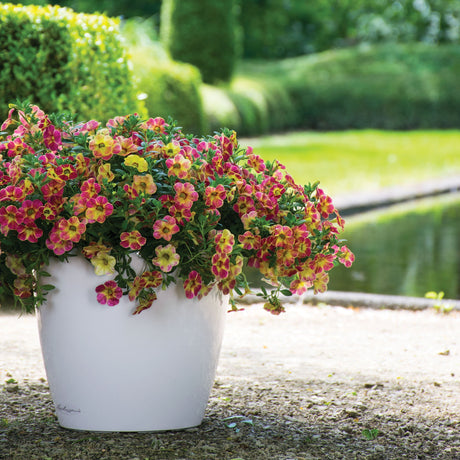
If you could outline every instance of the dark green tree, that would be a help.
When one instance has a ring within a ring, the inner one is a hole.
[[[235,0],[187,0],[186,2],[178,0],[162,0],[160,37],[173,59],[193,64],[200,69],[204,83],[213,83],[230,80],[236,63],[238,51],[237,40],[238,33],[237,26]]]

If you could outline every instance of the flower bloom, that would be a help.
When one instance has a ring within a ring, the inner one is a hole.
[[[300,295],[304,293],[312,286],[312,282],[305,280],[300,279],[296,279],[291,282],[290,286],[290,290],[293,294],[297,294]]]
[[[14,287],[14,295],[18,296],[18,297],[23,299],[28,298],[32,296],[32,278],[28,275],[21,275],[15,278],[13,283]]]
[[[95,268],[95,274],[99,276],[107,275],[109,274],[113,274],[115,270],[115,265],[116,261],[115,257],[111,256],[107,253],[99,252],[96,256],[90,259],[92,264]]]
[[[112,180],[116,177],[115,176],[111,170],[111,165],[109,163],[103,164],[97,168],[97,176],[96,178],[97,182],[102,183],[105,178],[108,182],[114,181]]]
[[[338,256],[339,262],[343,264],[347,268],[351,267],[351,266],[355,259],[355,257],[348,247],[344,246],[337,248],[338,252]]]
[[[62,240],[69,240],[73,242],[78,243],[86,229],[86,223],[75,216],[73,216],[69,219],[62,218],[57,224],[57,232]]]
[[[133,153],[137,152],[137,148],[132,139],[130,138],[125,138],[121,136],[120,136],[116,138],[116,139],[121,148],[120,152],[117,154],[124,157],[132,153]]]
[[[8,156],[12,158],[18,156],[29,153],[33,153],[33,149],[23,142],[21,138],[17,138],[7,143],[7,152]]]
[[[43,132],[43,140],[46,147],[53,151],[56,151],[60,149],[62,143],[61,138],[61,134],[58,130],[57,131],[53,125],[48,125]]]
[[[206,206],[213,208],[220,208],[223,204],[226,197],[225,187],[221,184],[219,184],[215,187],[209,186],[205,188],[205,202]]]
[[[26,194],[25,190],[22,187],[10,185],[5,188],[0,189],[0,202],[3,201],[21,201],[25,198]]]
[[[292,238],[292,229],[288,226],[283,226],[278,224],[273,227],[272,236],[276,247],[285,247],[291,244]]]
[[[263,172],[267,169],[263,160],[260,156],[253,154],[249,154],[248,157],[248,166],[252,167],[256,172],[261,173]]]
[[[181,154],[177,154],[172,158],[168,158],[166,161],[166,165],[168,169],[168,176],[175,176],[181,179],[184,179],[188,177],[191,166],[191,161],[187,159]]]
[[[259,249],[261,240],[260,236],[256,235],[255,235],[250,231],[246,231],[245,233],[238,236],[238,241],[243,245],[243,249],[251,250],[252,249]]]
[[[141,276],[142,281],[145,285],[146,288],[154,288],[158,287],[162,284],[163,278],[163,277],[162,273],[156,270],[152,270],[154,271],[148,271],[144,272]]]
[[[129,300],[133,301],[138,297],[142,290],[146,287],[146,283],[144,279],[140,276],[136,276],[133,281],[129,283],[129,287],[130,289],[128,293]]]
[[[54,168],[53,174],[60,180],[67,181],[71,179],[75,179],[78,175],[76,168],[72,165],[68,164],[66,165],[61,165]]]
[[[174,188],[176,192],[176,194],[174,198],[174,202],[178,207],[182,207],[191,208],[194,202],[198,200],[199,196],[194,187],[191,183],[184,183],[178,182],[174,184]]]
[[[129,232],[123,232],[120,236],[120,245],[125,248],[129,248],[133,250],[139,250],[143,246],[144,246],[146,242],[146,238],[142,236],[140,232],[136,230]]]
[[[235,241],[234,235],[227,229],[225,229],[222,231],[217,233],[214,240],[216,245],[216,251],[219,253],[224,253],[228,254],[232,252]]]
[[[321,293],[325,292],[327,289],[327,285],[329,281],[329,275],[325,272],[323,272],[318,274],[313,282],[314,292],[314,294]]]
[[[188,222],[188,221],[192,220],[194,216],[196,213],[195,212],[191,212],[190,208],[181,208],[177,207],[173,205],[169,207],[169,214],[175,218],[177,223],[182,224],[186,221]]]
[[[136,154],[131,154],[125,158],[124,163],[127,166],[132,167],[136,169],[140,172],[146,172],[148,169],[148,165],[147,161],[143,158]]]
[[[198,296],[199,293],[202,287],[202,280],[201,276],[197,271],[193,270],[189,274],[188,278],[184,282],[184,289],[186,297],[190,299],[194,297]]]
[[[140,313],[145,310],[150,308],[155,300],[157,299],[157,295],[155,292],[151,292],[147,297],[139,299],[139,304],[133,313],[133,315],[139,314]]]
[[[103,253],[108,254],[110,251],[112,249],[103,244],[94,242],[91,242],[89,245],[82,248],[82,252],[84,256],[88,259],[90,259],[97,256],[99,253]]]
[[[21,223],[17,229],[18,235],[18,239],[22,241],[28,241],[32,243],[36,243],[43,234],[43,230],[39,228],[33,223]]]
[[[179,153],[181,149],[180,144],[176,142],[171,142],[161,148],[161,152],[164,156],[168,157],[172,157]]]
[[[112,280],[110,280],[101,285],[97,286],[95,290],[97,294],[97,301],[101,304],[106,304],[109,306],[114,306],[118,304],[119,300],[122,296],[122,289],[118,286],[116,282]]]
[[[175,233],[179,232],[180,230],[179,226],[178,226],[174,217],[168,215],[163,218],[156,221],[153,226],[153,230],[154,230],[153,234],[154,238],[159,239],[163,238],[167,241],[170,241],[172,237]]]
[[[51,250],[57,255],[61,255],[69,251],[73,248],[73,243],[69,240],[64,240],[60,239],[60,238],[56,232],[50,233],[49,237],[45,243],[47,247]]]
[[[334,265],[334,258],[335,258],[333,254],[326,255],[322,254],[317,254],[314,259],[314,261],[315,269],[316,273],[322,272],[326,272],[332,269]]]
[[[233,208],[240,216],[247,214],[253,211],[255,211],[255,207],[254,200],[250,197],[243,195],[244,196],[239,196]]]
[[[334,212],[334,207],[332,203],[332,199],[328,196],[325,194],[323,190],[318,188],[316,191],[316,195],[318,200],[317,207],[316,205],[317,209],[321,214],[322,218],[327,218],[330,214]]]
[[[108,134],[102,132],[97,134],[93,137],[89,143],[89,147],[92,151],[95,158],[99,158],[105,160],[109,160],[114,154],[118,154],[121,150],[121,145],[117,142]]]
[[[52,180],[46,184],[41,187],[41,193],[43,194],[43,198],[46,200],[52,199],[54,197],[63,195],[65,184],[65,182],[63,181]]]
[[[95,222],[104,223],[107,217],[113,213],[113,205],[109,202],[107,198],[103,196],[97,196],[97,197],[89,199],[86,204],[87,209],[85,215],[89,223]]]
[[[142,123],[140,127],[141,129],[152,130],[158,133],[165,133],[165,129],[168,125],[163,118],[159,117],[155,117],[157,118],[151,118],[148,120]]]
[[[17,207],[13,205],[9,205],[6,207],[0,207],[0,231],[6,236],[10,230],[16,230],[22,221],[23,217],[23,213],[19,211]]]
[[[160,268],[164,272],[170,272],[174,266],[178,266],[180,259],[179,253],[178,255],[174,246],[170,244],[166,246],[159,246],[155,248],[156,257],[152,261],[152,263]]]
[[[26,275],[26,269],[23,264],[20,257],[16,255],[8,254],[5,259],[5,264],[13,274],[18,275]]]
[[[213,274],[219,279],[224,279],[228,277],[230,268],[230,261],[226,254],[221,254],[217,253],[212,256],[212,265],[211,269]]]
[[[81,188],[81,195],[87,199],[91,198],[98,195],[98,194],[101,190],[101,188],[100,184],[96,182],[95,178],[91,178],[87,180],[82,183]]]
[[[152,176],[149,174],[143,175],[145,176],[135,175],[133,177],[133,183],[132,188],[139,194],[153,195],[157,191],[157,187],[153,180]]]

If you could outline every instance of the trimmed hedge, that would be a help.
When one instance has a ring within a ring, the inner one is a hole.
[[[231,79],[238,54],[237,37],[236,8],[235,0],[189,0],[185,1],[175,0],[163,0],[161,11],[161,36],[164,46],[170,52],[172,59],[192,64],[199,68],[205,83],[215,83],[221,81],[227,82]]]
[[[270,131],[275,132],[287,129],[308,129],[333,130],[371,128],[395,130],[460,127],[460,94],[457,90],[460,71],[460,45],[429,45],[420,43],[408,45],[389,45],[361,46],[344,50],[337,50],[278,61],[245,63],[240,67],[230,89],[221,89],[236,105],[240,118],[238,129],[240,135],[255,135]],[[248,109],[248,101],[242,98],[254,100],[264,99],[265,103],[258,103],[257,108],[265,107],[266,112],[257,116]],[[213,130],[220,125],[214,113]]]
[[[118,31],[119,22],[101,15],[76,14],[70,9],[49,6],[44,7],[0,4],[0,109],[6,113],[8,102],[27,98],[47,112],[67,110],[84,119],[92,118],[103,119],[137,110],[137,103],[128,64]]]
[[[288,71],[287,84],[298,119],[298,127],[329,130],[334,129],[365,128],[397,129],[449,128],[460,127],[460,94],[457,89],[460,72],[460,46],[456,45],[437,46],[433,45],[414,44],[412,45],[399,45],[369,46],[335,52],[327,52],[308,59],[300,58],[295,61],[285,61],[279,72]]]
[[[159,116],[165,118],[171,117],[182,127],[184,132],[203,134],[207,129],[200,89],[202,83],[200,73],[196,67],[188,64],[171,61],[158,61],[149,56],[149,49],[138,48],[131,58],[135,67],[138,90],[145,95],[144,105],[148,116],[153,117]]]

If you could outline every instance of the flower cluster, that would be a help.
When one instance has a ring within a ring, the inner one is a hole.
[[[0,155],[0,294],[13,296],[30,312],[42,302],[51,286],[43,283],[50,257],[64,261],[76,254],[82,254],[94,267],[95,275],[113,274],[113,279],[97,286],[94,293],[100,303],[115,306],[123,294],[136,302],[135,314],[150,307],[156,298],[157,290],[172,283],[182,283],[187,298],[202,297],[215,287],[230,296],[231,310],[237,310],[236,298],[250,291],[246,271],[257,269],[263,277],[265,285],[259,295],[265,299],[265,308],[275,314],[283,311],[278,295],[300,294],[311,288],[318,293],[326,289],[331,268],[339,262],[349,267],[355,257],[339,239],[344,223],[329,197],[316,185],[298,186],[279,162],[265,162],[249,147],[245,149],[239,146],[234,132],[227,130],[213,136],[199,138],[183,134],[179,128],[161,118],[141,119],[136,115],[114,118],[104,125],[94,120],[76,124],[62,114],[48,116],[35,105],[14,105],[1,128]],[[144,272],[136,273],[131,267],[131,258],[139,256],[144,260]]]

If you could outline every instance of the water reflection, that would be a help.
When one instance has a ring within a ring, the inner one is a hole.
[[[356,260],[351,270],[340,267],[332,269],[329,290],[337,290],[423,297],[427,291],[444,291],[447,298],[460,299],[460,193],[428,200],[422,200],[416,205],[396,206],[387,211],[374,211],[361,216],[348,218],[344,237],[356,256]]]

